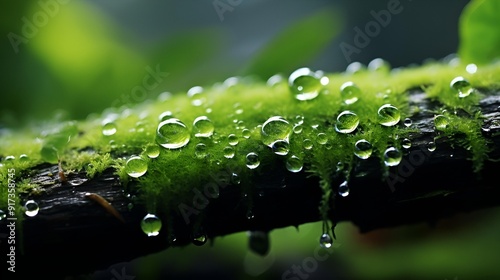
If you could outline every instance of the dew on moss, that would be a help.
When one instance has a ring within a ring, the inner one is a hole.
[[[261,131],[261,139],[264,144],[272,148],[273,143],[279,140],[283,141],[288,142],[291,133],[293,129],[290,123],[281,116],[273,116],[266,121],[262,126]]]
[[[394,147],[390,147],[386,149],[384,153],[384,162],[386,166],[396,166],[401,162],[402,158],[402,152],[398,149]]]
[[[354,113],[350,111],[344,111],[338,115],[337,120],[335,126],[335,130],[340,133],[347,134],[352,132],[358,127],[359,123],[359,117]]]
[[[171,118],[159,123],[156,133],[156,140],[158,144],[165,148],[170,149],[177,149],[183,147],[189,143],[190,137],[190,133],[188,129],[185,124],[176,118]]]
[[[298,157],[294,155],[293,155],[287,159],[286,163],[286,167],[288,171],[295,173],[300,172],[303,168],[303,161]]]
[[[457,92],[459,98],[463,98],[469,96],[473,91],[473,89],[471,85],[468,80],[461,76],[458,76],[453,79],[450,83],[450,88],[451,88]]]
[[[398,110],[395,106],[388,104],[383,104],[378,110],[378,120],[381,125],[388,126],[393,126],[397,124],[400,120],[400,115],[399,108]]]
[[[317,74],[309,69],[304,67],[296,70],[290,75],[288,81],[290,89],[296,99],[301,101],[312,100],[318,96],[323,86]]]
[[[26,216],[33,217],[37,215],[40,209],[39,208],[38,203],[33,200],[27,200],[24,206],[25,214]]]
[[[148,213],[142,220],[140,225],[142,230],[146,235],[150,237],[159,235],[160,231],[162,227],[162,222],[160,218],[153,214],[149,213]]]
[[[276,140],[272,145],[272,151],[277,155],[287,155],[289,151],[289,144],[287,141],[281,140]]]
[[[214,125],[212,121],[206,116],[198,116],[193,122],[193,128],[195,137],[209,137],[213,135],[214,131]]]
[[[249,169],[253,169],[257,168],[260,164],[260,160],[258,154],[254,153],[255,152],[251,152],[246,155],[246,165]]]
[[[355,148],[354,153],[358,158],[362,159],[366,159],[370,157],[372,153],[373,150],[372,145],[370,142],[364,139],[360,139],[362,140],[358,140],[355,144]]]
[[[125,168],[126,173],[131,177],[136,178],[138,178],[142,176],[147,172],[148,166],[147,161],[142,158],[139,156],[132,156],[126,161]]]
[[[348,81],[341,85],[340,90],[340,94],[342,99],[345,104],[349,105],[354,103],[358,101],[358,100],[361,95],[361,91],[358,86],[351,81]]]

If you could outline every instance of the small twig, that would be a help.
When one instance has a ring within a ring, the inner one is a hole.
[[[111,214],[122,222],[125,223],[124,219],[118,211],[105,199],[101,196],[97,194],[93,193],[85,193],[85,197],[89,199],[94,201],[103,207],[107,212]]]

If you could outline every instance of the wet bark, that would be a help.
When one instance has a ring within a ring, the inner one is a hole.
[[[462,212],[500,205],[500,187],[497,180],[500,167],[500,153],[500,93],[490,91],[480,103],[480,109],[485,117],[482,132],[491,145],[490,159],[479,173],[474,173],[469,151],[449,144],[445,138],[437,141],[437,149],[433,152],[427,151],[427,144],[435,135],[432,109],[439,105],[425,98],[422,92],[416,90],[411,92],[411,102],[421,109],[413,118],[413,124],[420,130],[412,136],[412,145],[399,166],[391,167],[388,178],[384,179],[380,167],[380,159],[373,158],[360,162],[354,173],[364,175],[352,177],[349,184],[351,193],[346,197],[335,196],[330,218],[335,222],[350,221],[359,227],[360,231],[365,232],[379,228],[422,222],[433,223],[440,219]],[[170,246],[181,246],[191,243],[193,222],[188,224],[180,215],[163,225],[174,226],[176,241],[171,244],[165,230],[155,237],[147,237],[138,226],[146,211],[137,205],[129,210],[130,199],[125,194],[117,176],[111,168],[87,182],[84,174],[68,174],[68,180],[79,185],[62,184],[57,180],[58,166],[43,164],[30,171],[32,181],[41,185],[44,190],[36,199],[40,207],[39,215],[24,220],[22,231],[22,251],[17,252],[18,271],[36,271],[40,275],[66,276],[83,274],[106,268],[115,263],[127,261],[166,249]],[[203,212],[204,218],[203,229],[209,238],[250,230],[268,231],[278,228],[322,220],[318,208],[322,194],[317,177],[311,177],[304,173],[288,173],[282,165],[258,177],[264,187],[251,194],[253,203],[253,218],[248,219],[246,203],[249,199],[243,197],[238,189],[230,185],[222,189],[218,198],[210,200],[209,204]],[[123,222],[108,212],[101,205],[85,196],[87,192],[97,194],[107,199],[123,218]],[[0,224],[2,231],[7,227],[4,219]],[[332,178],[334,188],[339,183],[336,178]]]

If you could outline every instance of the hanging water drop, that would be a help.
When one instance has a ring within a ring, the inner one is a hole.
[[[335,126],[335,130],[340,133],[344,133],[345,134],[353,132],[358,126],[359,124],[359,117],[354,113],[350,111],[344,111],[338,115],[337,120]]]
[[[288,158],[286,162],[286,166],[287,170],[291,172],[296,173],[301,171],[303,167],[303,163],[301,159],[294,155],[292,155],[292,156]]]
[[[146,147],[145,152],[148,157],[153,159],[158,157],[160,153],[160,149],[158,145],[150,145]]]
[[[331,237],[328,233],[323,233],[320,238],[319,242],[321,247],[327,249],[332,247],[333,241]]]
[[[351,104],[355,103],[361,95],[361,91],[358,86],[353,83],[352,81],[347,81],[349,82],[345,82],[340,88],[340,91],[341,97],[344,103],[348,105]]]
[[[223,149],[224,157],[230,159],[234,157],[235,153],[235,151],[234,147],[230,146],[227,146]]]
[[[348,183],[349,182],[345,181],[341,183],[338,188],[338,194],[343,197],[347,197],[349,194],[349,188]]]
[[[273,116],[266,121],[262,126],[261,131],[261,139],[264,144],[270,147],[277,141],[280,140],[288,142],[290,134],[292,133],[292,127],[290,123],[281,116]]]
[[[464,77],[458,76],[451,81],[450,86],[451,88],[457,92],[458,92],[458,97],[463,98],[469,96],[473,91],[473,87],[472,89],[471,85],[468,80],[467,81]]]
[[[113,122],[108,122],[104,124],[103,123],[102,130],[102,134],[105,136],[110,136],[115,134],[117,130],[116,124]]]
[[[201,246],[205,244],[206,244],[207,240],[207,236],[204,234],[199,233],[194,235],[192,243],[197,246]]]
[[[434,120],[435,128],[439,130],[445,130],[447,127],[449,122],[447,117],[443,115],[436,115],[434,118]]]
[[[190,133],[188,129],[185,124],[178,119],[172,118],[159,123],[156,134],[156,140],[158,144],[165,148],[170,149],[176,149],[186,146],[190,139]]]
[[[402,141],[402,147],[406,149],[409,149],[411,146],[411,140],[407,139],[409,138],[404,138]]]
[[[26,216],[33,217],[37,215],[39,211],[39,207],[37,203],[33,200],[29,200],[25,203],[24,207]]]
[[[127,161],[125,165],[125,170],[128,175],[134,178],[136,178],[140,177],[146,173],[148,168],[148,166],[146,160],[145,160],[139,156],[131,156]]]
[[[286,141],[282,140],[278,140],[273,143],[271,148],[274,153],[278,155],[287,155],[289,151],[289,143]]]
[[[378,120],[381,125],[388,126],[393,126],[399,122],[400,120],[400,113],[398,109],[396,107],[389,104],[383,104],[378,110]]]
[[[193,123],[193,129],[195,133],[195,137],[209,137],[213,135],[214,129],[214,125],[210,119],[208,117],[204,116],[200,116],[195,119]]]
[[[246,165],[249,169],[253,169],[257,168],[260,164],[260,160],[258,154],[254,153],[255,152],[251,152],[246,155]]]
[[[153,214],[149,213],[142,219],[141,226],[140,224],[142,230],[146,235],[150,237],[158,235],[162,227],[162,222],[160,218]]]
[[[390,147],[386,149],[384,153],[384,162],[386,166],[396,166],[401,162],[402,158],[402,152],[396,148],[394,147]]]
[[[296,99],[302,101],[311,100],[317,97],[319,93],[323,86],[320,81],[320,77],[315,73],[308,68],[299,68],[292,73],[289,77],[288,81],[291,92],[293,93]]]
[[[366,159],[370,157],[372,153],[373,150],[372,145],[371,143],[364,139],[360,139],[362,140],[358,140],[355,144],[355,148],[354,153],[358,158],[362,159]]]

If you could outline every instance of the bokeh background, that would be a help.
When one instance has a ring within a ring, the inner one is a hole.
[[[116,1],[26,0],[5,2],[1,12],[0,27],[3,38],[0,42],[1,72],[0,126],[14,129],[46,119],[85,119],[89,114],[98,113],[111,106],[128,106],[158,97],[163,91],[181,95],[194,85],[208,86],[232,76],[250,75],[263,80],[276,73],[288,74],[295,69],[304,66],[328,72],[344,71],[351,60],[367,64],[374,58],[381,57],[394,67],[402,67],[439,59],[456,52],[459,41],[457,26],[461,12],[468,1],[400,0],[401,13],[391,15],[391,19],[360,51],[347,58],[340,47],[343,42],[354,46],[355,27],[363,28],[374,19],[371,13],[387,9],[389,0],[284,0],[146,1],[128,0]],[[497,264],[500,250],[497,234],[500,229],[499,208],[460,214],[433,224],[417,224],[360,234],[355,226],[349,223],[340,223],[337,228],[337,242],[328,258],[309,268],[308,279],[379,278],[436,279],[463,279],[500,274]],[[116,275],[124,272],[139,279],[190,279],[196,278],[241,279],[280,279],[287,270],[311,261],[321,233],[321,222],[294,227],[271,231],[271,252],[264,258],[248,250],[248,240],[245,232],[217,238],[213,246],[173,248],[160,253],[121,263],[91,274],[94,279],[118,279]],[[306,279],[290,273],[290,279]]]

